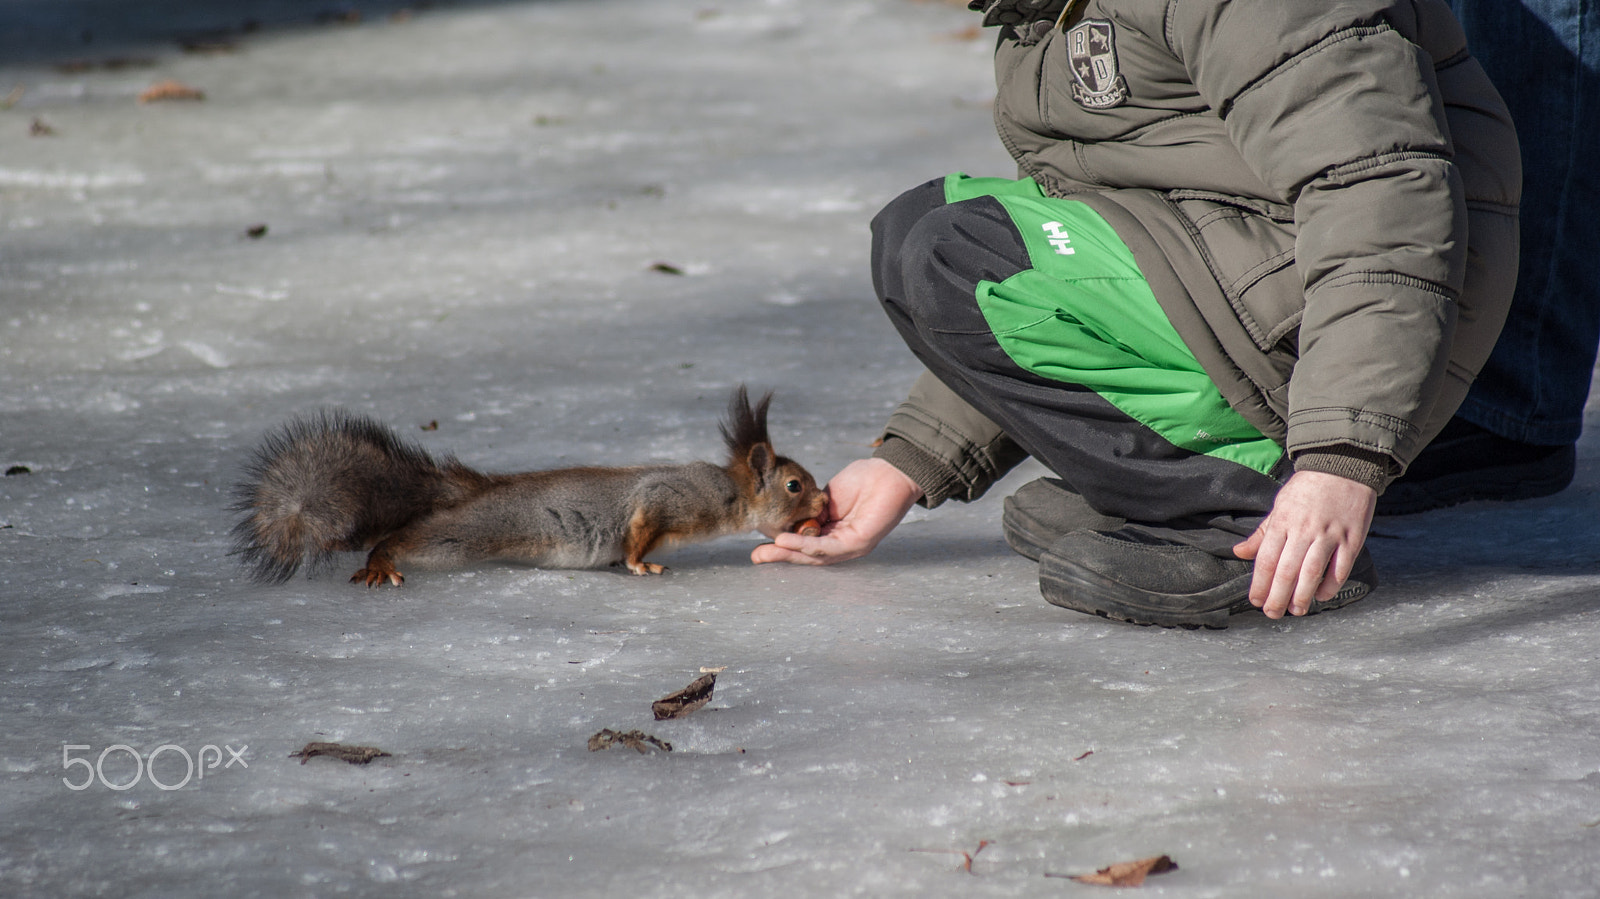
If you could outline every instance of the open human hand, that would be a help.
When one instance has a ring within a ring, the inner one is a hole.
[[[861,557],[871,552],[898,524],[909,510],[923,495],[921,488],[891,464],[880,459],[868,458],[850,463],[830,480],[826,487],[830,499],[829,518],[820,535],[809,537],[794,533],[779,533],[773,542],[756,547],[751,556],[753,563],[785,562],[795,564],[828,565]]]

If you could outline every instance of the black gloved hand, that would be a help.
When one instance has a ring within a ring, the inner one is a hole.
[[[1036,21],[1057,19],[1070,0],[971,0],[968,5],[971,10],[984,12],[983,26],[1016,25]]]

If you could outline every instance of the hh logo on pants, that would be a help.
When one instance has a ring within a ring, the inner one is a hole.
[[[1055,253],[1059,255],[1073,255],[1077,252],[1071,244],[1071,239],[1061,222],[1052,221],[1042,225],[1043,230]]]
[[[1114,42],[1114,29],[1110,21],[1084,20],[1067,32],[1068,50],[1074,81],[1071,87],[1072,98],[1084,108],[1094,110],[1108,109],[1122,104],[1128,99],[1129,91],[1125,78],[1120,74]]]

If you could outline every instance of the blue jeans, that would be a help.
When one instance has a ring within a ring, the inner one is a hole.
[[[1457,415],[1507,439],[1555,446],[1577,441],[1600,340],[1600,174],[1600,0],[1450,0],[1468,35],[1469,46],[1506,100],[1518,128],[1524,165],[1519,280],[1507,323],[1490,358]]]

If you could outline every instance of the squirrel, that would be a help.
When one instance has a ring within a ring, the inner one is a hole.
[[[661,574],[665,567],[643,559],[654,550],[756,529],[771,539],[782,531],[819,528],[829,498],[803,466],[774,452],[766,425],[770,391],[752,408],[745,386],[732,395],[726,421],[718,427],[729,452],[726,465],[698,462],[630,467],[581,467],[508,474],[483,474],[450,457],[436,458],[374,419],[335,410],[290,421],[264,439],[236,490],[233,511],[246,514],[233,529],[234,549],[258,582],[286,582],[308,561],[313,569],[327,564],[336,552],[370,550],[365,565],[351,577],[351,583],[402,585],[401,565],[437,569],[497,558],[553,568],[597,568],[621,562],[635,575]]]

